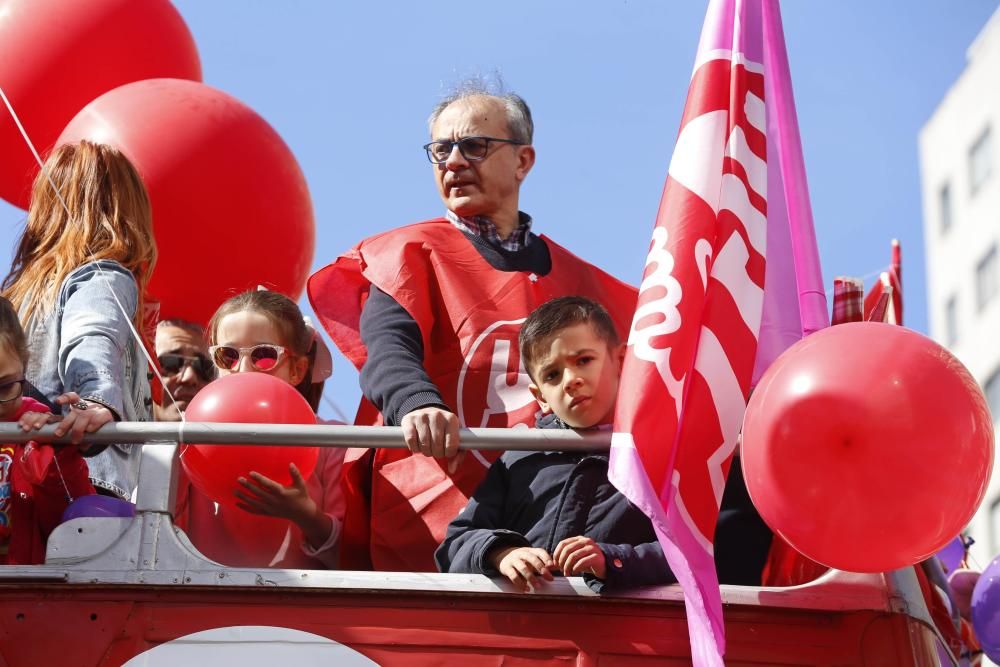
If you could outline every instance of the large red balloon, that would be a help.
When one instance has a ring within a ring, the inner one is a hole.
[[[234,97],[204,84],[173,79],[157,79],[128,84],[105,94],[87,105],[70,123],[58,140],[60,144],[87,139],[117,146],[133,161],[143,177],[151,197],[159,260],[148,290],[160,304],[160,318],[178,317],[203,324],[227,297],[260,284],[296,299],[302,292],[312,262],[315,232],[312,206],[305,179],[290,149],[263,118]]]
[[[33,142],[44,157],[68,122],[90,101],[120,85],[145,79],[165,77],[201,80],[201,67],[195,43],[181,16],[168,0],[0,0],[0,84]],[[4,104],[0,106],[0,198],[27,209],[31,183],[39,169]]]
[[[948,351],[922,335],[899,326],[875,323],[850,323],[827,328],[800,341],[779,357],[759,381],[748,406],[743,428],[742,464],[751,497],[767,524],[802,554],[831,567],[854,572],[882,572],[911,565],[936,553],[965,527],[984,497],[993,462],[994,428],[984,396],[969,372]]]
[[[308,403],[291,384],[263,373],[249,372],[225,376],[204,387],[190,403],[185,413],[186,420],[194,422],[270,423],[283,424],[316,424],[316,417]],[[233,492],[240,487],[237,481],[239,477],[249,478],[250,471],[255,471],[284,485],[290,485],[289,463],[295,463],[304,477],[308,478],[317,463],[318,449],[313,447],[254,446],[220,446],[195,444],[182,446],[180,458],[185,470],[196,489],[216,502],[234,507],[237,501]]]

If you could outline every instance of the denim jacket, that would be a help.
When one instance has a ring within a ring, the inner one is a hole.
[[[133,336],[128,323],[137,308],[138,288],[133,274],[116,261],[101,260],[83,265],[71,272],[60,287],[57,298],[51,311],[35,313],[26,326],[30,356],[25,376],[50,402],[66,391],[76,391],[81,398],[100,403],[112,411],[116,420],[131,421],[150,421],[152,404],[147,370],[140,344]],[[129,499],[136,485],[141,446],[114,445],[95,452],[88,452],[91,480],[96,488]],[[117,305],[114,294],[124,311]]]

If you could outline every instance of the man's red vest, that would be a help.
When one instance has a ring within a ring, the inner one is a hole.
[[[605,305],[625,339],[636,304],[637,290],[585,262],[545,237],[553,268],[545,277],[526,272],[505,272],[494,269],[459,230],[442,218],[397,229],[365,240],[311,277],[307,287],[313,309],[339,349],[360,369],[368,356],[359,334],[360,313],[372,283],[395,299],[419,325],[425,350],[424,367],[445,402],[459,418],[462,427],[507,427],[533,425],[538,408],[528,389],[529,379],[520,361],[517,339],[521,323],[533,309],[555,296],[583,295]],[[497,455],[470,451],[459,471],[449,476],[444,462],[400,450],[377,450],[372,458],[356,452],[347,456],[343,479],[348,506],[341,557],[342,567],[403,571],[435,571],[433,553],[451,520],[459,513]],[[363,400],[356,424],[378,424],[377,411]]]

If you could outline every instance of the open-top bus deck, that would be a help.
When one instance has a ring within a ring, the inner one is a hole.
[[[33,665],[99,666],[228,665],[400,664],[413,665],[589,665],[690,664],[690,648],[680,586],[638,589],[614,595],[595,595],[580,578],[558,578],[534,594],[517,593],[504,582],[479,575],[230,568],[204,558],[171,522],[176,481],[176,446],[158,445],[144,447],[135,518],[85,517],[62,523],[49,538],[46,565],[0,567],[0,665],[14,667]],[[935,631],[911,568],[885,574],[865,575],[831,571],[812,583],[790,588],[722,586],[729,665],[938,665]],[[532,431],[514,436],[509,431],[496,437],[512,447],[549,447]],[[346,427],[269,427],[306,433],[335,433],[327,441],[343,439]],[[116,425],[104,437],[117,438],[125,425]],[[227,435],[215,427],[217,443]]]

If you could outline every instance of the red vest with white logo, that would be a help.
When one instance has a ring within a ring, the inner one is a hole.
[[[551,257],[551,270],[545,277],[526,272],[501,272],[492,267],[460,231],[443,218],[396,229],[365,240],[310,278],[307,290],[315,312],[341,351],[360,369],[368,357],[359,333],[360,313],[372,283],[395,299],[420,326],[425,354],[424,367],[445,402],[459,418],[462,427],[508,427],[533,424],[538,407],[528,389],[529,379],[521,363],[517,339],[521,323],[534,308],[553,298],[568,295],[583,295],[605,305],[625,340],[637,298],[636,289],[599,270],[543,236]],[[498,453],[470,452],[460,469],[450,476],[444,462],[400,450],[377,450],[371,460],[361,452],[348,454],[344,480],[348,506],[341,558],[342,567],[374,567],[379,570],[434,571],[433,551],[443,538],[448,524],[462,509]],[[363,400],[356,424],[379,423],[375,409]]]

